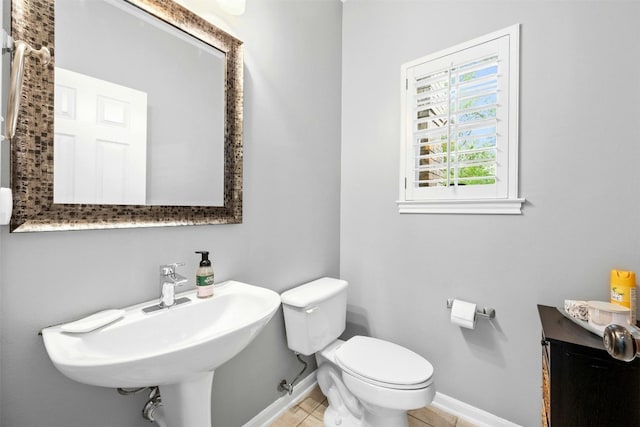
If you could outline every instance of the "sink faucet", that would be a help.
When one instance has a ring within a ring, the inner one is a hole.
[[[176,273],[176,267],[185,265],[183,263],[175,263],[171,264],[160,266],[160,274],[161,294],[159,307],[164,308],[170,307],[176,304],[175,297],[175,288],[183,285],[188,282],[187,278]]]

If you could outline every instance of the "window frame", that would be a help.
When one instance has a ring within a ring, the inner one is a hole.
[[[401,68],[401,126],[399,198],[397,202],[399,213],[442,213],[465,214],[521,214],[525,199],[518,197],[518,152],[519,82],[519,43],[520,23],[509,27],[474,39],[403,64]],[[419,68],[428,67],[431,62],[435,73],[438,63],[449,57],[453,59],[478,52],[477,57],[481,57],[488,47],[496,43],[503,48],[498,61],[505,61],[507,67],[506,86],[502,90],[508,90],[507,96],[499,99],[500,108],[505,107],[502,114],[497,117],[497,121],[506,131],[500,133],[497,145],[500,173],[496,173],[498,182],[481,190],[480,186],[460,187],[456,186],[444,187],[422,187],[415,190],[407,187],[414,181],[415,165],[413,122],[414,105],[409,105],[413,98],[409,83],[414,71]],[[503,58],[505,52],[509,58]]]

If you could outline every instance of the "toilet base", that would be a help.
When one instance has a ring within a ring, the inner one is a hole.
[[[329,405],[324,413],[323,422],[325,427],[363,427],[363,423],[362,420],[356,418],[348,415],[345,418],[344,414],[341,414]]]
[[[362,407],[355,397],[349,392],[342,382],[339,371],[334,366],[329,363],[323,363],[318,366],[317,378],[319,387],[328,400],[329,404],[325,411],[323,420],[325,427],[362,427]]]
[[[408,420],[408,416],[406,411],[390,411],[379,408],[372,410],[366,408],[362,420],[351,416],[345,416],[330,406],[325,411],[323,421],[325,427],[409,427]]]
[[[362,422],[362,427],[409,427],[407,411],[386,409],[386,408],[375,407],[365,404],[363,404],[365,408],[364,415]]]

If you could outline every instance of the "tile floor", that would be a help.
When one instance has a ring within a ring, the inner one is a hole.
[[[292,407],[272,423],[269,427],[324,427],[322,419],[326,408],[329,404],[317,385],[311,392],[301,399],[299,403]],[[409,427],[475,427],[475,425],[443,411],[431,406],[423,408],[409,411]]]

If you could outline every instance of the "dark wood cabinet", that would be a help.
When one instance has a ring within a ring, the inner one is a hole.
[[[542,427],[640,427],[640,358],[628,363],[613,359],[605,350],[601,338],[589,332],[565,317],[554,307],[537,305],[542,325],[542,360],[543,384]]]

